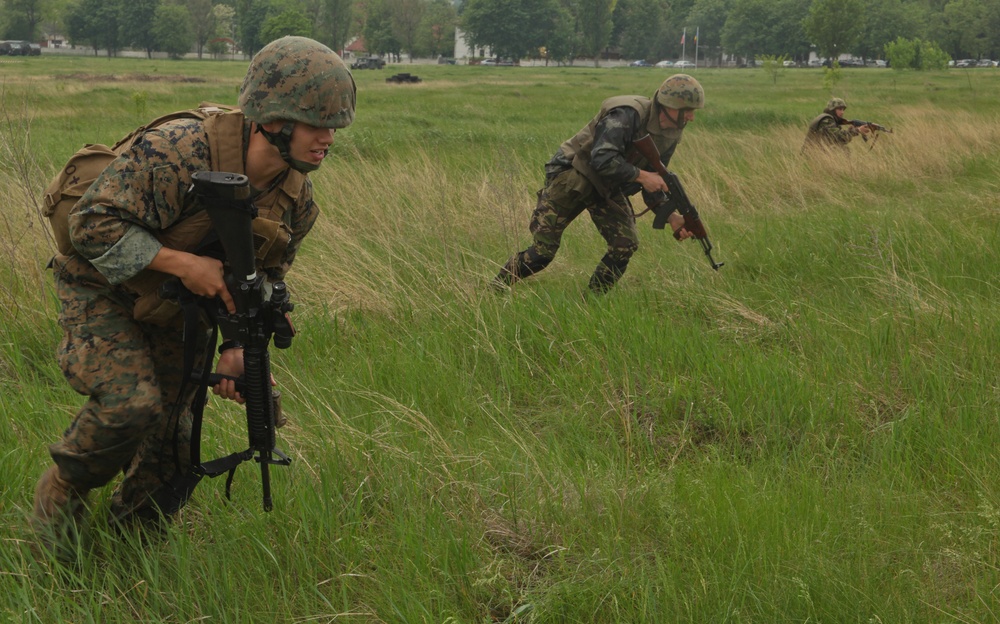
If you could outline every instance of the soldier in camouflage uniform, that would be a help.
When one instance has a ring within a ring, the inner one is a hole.
[[[843,119],[847,106],[843,99],[834,97],[829,100],[823,112],[810,123],[802,150],[804,152],[812,147],[837,148],[847,151],[848,145],[852,139],[860,134],[868,134],[871,130],[866,126],[856,127]]]
[[[625,271],[638,246],[635,214],[627,197],[641,191],[646,205],[652,207],[665,201],[666,183],[638,153],[632,143],[648,134],[652,137],[664,166],[669,164],[687,123],[694,119],[696,110],[704,107],[704,91],[696,79],[684,74],[676,74],[666,79],[651,98],[640,96],[617,96],[604,101],[599,112],[581,131],[565,142],[546,165],[546,185],[537,193],[538,201],[529,225],[533,240],[532,245],[510,258],[493,281],[495,289],[504,290],[519,280],[543,270],[557,254],[565,228],[586,209],[607,244],[607,251],[590,279],[589,289],[597,294],[610,290]],[[683,217],[676,213],[669,216],[669,224],[682,240],[692,235],[683,228]]]
[[[55,463],[38,480],[34,501],[34,524],[45,544],[58,548],[74,535],[89,491],[106,484],[123,471],[123,480],[112,496],[111,518],[125,525],[167,518],[186,502],[169,493],[171,480],[188,470],[194,384],[183,384],[182,315],[149,317],[138,293],[137,283],[175,276],[192,294],[221,300],[231,313],[236,307],[224,281],[224,263],[196,252],[212,229],[190,191],[193,173],[206,170],[239,172],[248,176],[259,212],[253,231],[270,232],[268,256],[257,263],[271,281],[282,279],[319,214],[307,174],[320,166],[338,130],[353,123],[357,87],[341,57],[316,41],[288,36],[268,44],[253,58],[240,91],[240,110],[221,111],[204,119],[180,118],[139,133],[129,148],[113,161],[69,212],[69,233],[75,250],[52,259],[56,288],[62,305],[59,321],[65,335],[57,351],[61,367],[72,388],[89,398],[50,452]],[[217,372],[235,377],[243,373],[243,350],[229,340],[221,346]],[[202,366],[210,330],[206,321],[198,335],[196,368]],[[230,380],[214,387],[215,394],[242,402]]]

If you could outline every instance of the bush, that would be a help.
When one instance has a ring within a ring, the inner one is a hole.
[[[895,41],[886,44],[884,48],[887,59],[893,68],[899,70],[908,69],[929,70],[946,68],[951,57],[934,42],[924,41],[917,39],[910,40],[899,36]]]

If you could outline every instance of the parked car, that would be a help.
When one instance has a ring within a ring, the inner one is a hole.
[[[36,43],[29,43],[28,56],[37,56],[41,55],[41,46]]]
[[[484,59],[478,64],[483,65],[490,65],[500,67],[514,67],[514,59],[505,59],[487,58],[489,59]]]
[[[0,54],[15,56],[27,55],[29,51],[28,43],[14,40],[8,40],[0,42]]]
[[[793,68],[797,66],[797,63],[793,60],[786,60],[782,62],[784,68]]]
[[[821,59],[817,58],[811,60],[807,62],[808,67],[815,68],[823,67],[825,64],[825,59]]]
[[[868,61],[868,66],[872,67],[883,68],[887,67],[887,61],[880,59],[876,59]]]
[[[997,66],[997,62],[993,61],[989,59],[980,59],[975,66],[980,67],[993,67]]]
[[[674,62],[669,60],[661,60],[655,64],[655,67],[660,68],[669,68],[674,66]]]
[[[385,65],[385,61],[377,56],[367,56],[365,57],[360,57],[353,62],[350,69],[383,69]]]
[[[456,61],[454,58],[441,56],[438,59],[438,64],[444,64],[455,65]]]
[[[673,67],[677,69],[692,69],[696,67],[695,63],[691,61],[681,60],[674,63]]]
[[[957,61],[956,61],[954,66],[959,68],[974,67],[977,62],[975,59],[962,59]]]
[[[649,67],[653,66],[644,59],[640,59],[629,63],[629,67]]]

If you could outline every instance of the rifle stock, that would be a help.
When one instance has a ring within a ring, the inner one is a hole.
[[[653,228],[658,229],[664,229],[672,212],[677,211],[684,219],[684,228],[693,234],[699,242],[713,269],[717,271],[725,263],[716,263],[711,254],[713,248],[699,214],[693,203],[689,199],[678,177],[674,173],[667,170],[660,159],[660,154],[651,136],[647,134],[633,143],[637,150],[667,184],[668,190],[666,194],[667,201],[654,208],[654,215]],[[679,240],[681,235],[677,230],[673,236]]]
[[[256,273],[252,228],[252,221],[257,212],[250,197],[249,180],[244,175],[221,172],[199,172],[193,175],[193,190],[203,202],[224,250],[231,273],[227,279],[236,307],[235,318],[239,341],[243,346],[244,372],[240,386],[245,402],[249,447],[242,455],[243,460],[252,459],[260,464],[264,510],[269,512],[273,506],[270,489],[269,465],[288,465],[291,460],[275,447],[275,407],[272,397],[270,358],[268,348],[272,338],[277,348],[288,348],[295,333],[286,314],[292,309],[284,282],[276,282],[272,285],[270,297],[266,297],[265,277]]]

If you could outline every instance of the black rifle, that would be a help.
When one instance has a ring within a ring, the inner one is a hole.
[[[696,208],[690,201],[676,174],[667,170],[660,160],[660,156],[652,137],[648,134],[632,143],[638,151],[650,164],[666,183],[668,187],[665,202],[653,207],[654,214],[653,229],[663,229],[667,223],[669,215],[676,210],[684,219],[684,229],[692,233],[700,243],[713,269],[717,270],[726,263],[716,263],[711,254],[713,247],[709,240],[707,233]],[[679,230],[673,236],[680,240]]]
[[[266,297],[265,276],[256,272],[252,224],[257,211],[250,197],[249,180],[245,175],[204,171],[193,174],[193,191],[205,207],[224,250],[228,266],[227,282],[237,311],[229,316],[238,329],[238,341],[243,347],[244,375],[236,380],[236,389],[245,399],[249,449],[204,465],[216,463],[214,472],[228,469],[227,496],[235,467],[243,461],[253,460],[260,463],[264,511],[270,511],[273,506],[270,489],[269,465],[288,466],[292,460],[275,447],[275,430],[276,406],[272,398],[271,371],[268,347],[273,336],[274,347],[285,349],[290,345],[295,332],[287,315],[292,308],[285,284],[279,281],[272,284],[270,296]],[[221,382],[223,375],[194,373],[199,381],[211,386]]]
[[[861,127],[866,126],[875,131],[880,132],[893,133],[892,129],[886,127],[880,124],[874,122],[858,120],[846,120],[846,123],[850,123],[853,127]]]

